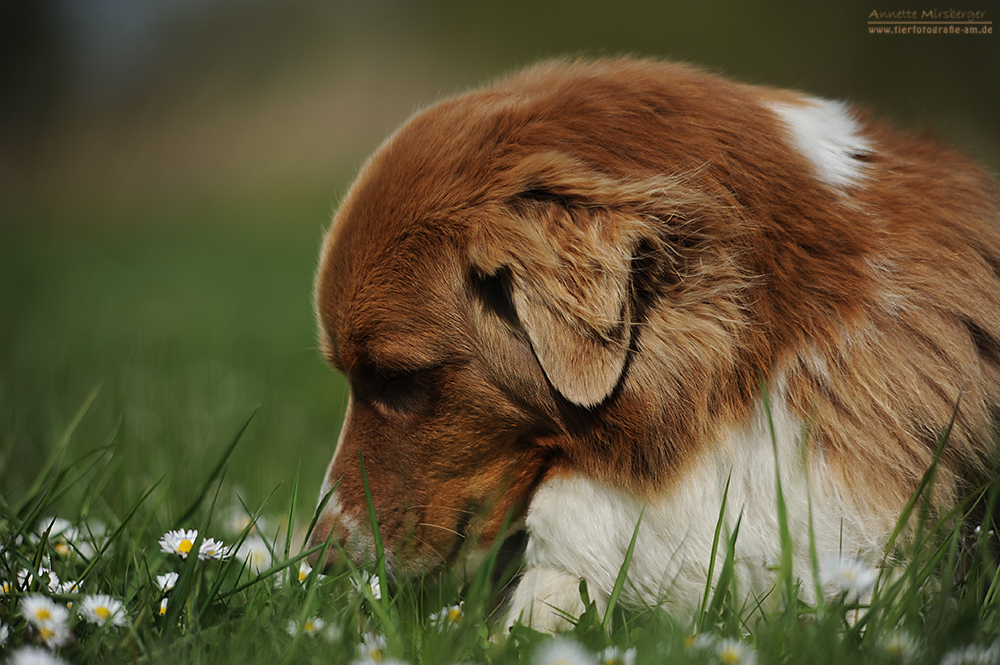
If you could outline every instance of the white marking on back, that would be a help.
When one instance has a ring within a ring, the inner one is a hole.
[[[769,105],[788,128],[792,145],[812,163],[820,180],[833,187],[842,188],[858,184],[864,176],[864,164],[857,159],[857,155],[871,152],[871,144],[860,134],[861,126],[851,115],[849,107],[845,103],[809,97],[803,99],[801,104],[773,103]]]

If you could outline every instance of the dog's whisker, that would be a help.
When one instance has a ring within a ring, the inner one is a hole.
[[[465,539],[466,537],[465,535],[451,528],[440,525],[424,522],[420,522],[422,523],[417,523],[417,526],[421,526],[434,528],[442,530],[450,533],[460,538]]]
[[[478,512],[469,509],[431,504],[421,504],[412,506],[413,509],[418,510],[425,510],[429,509],[434,510],[444,510],[463,514],[474,515]]]

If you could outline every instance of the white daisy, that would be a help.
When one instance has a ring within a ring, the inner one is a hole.
[[[80,592],[80,581],[66,581],[59,584],[58,589],[54,590],[54,593],[65,595],[75,594]]]
[[[103,626],[107,625],[116,626],[124,626],[127,622],[127,617],[121,602],[107,595],[89,595],[84,598],[81,604],[80,613],[83,618],[93,624]]]
[[[160,615],[165,615],[167,610],[168,602],[168,598],[163,598],[160,603],[159,612]]]
[[[31,594],[22,599],[20,605],[21,614],[35,627],[39,628],[65,625],[69,618],[69,613],[66,608],[47,597],[39,594]]]
[[[690,635],[684,638],[684,645],[696,651],[703,652],[713,650],[719,638],[712,633],[701,633],[696,635]]]
[[[165,574],[157,576],[156,581],[157,587],[163,592],[167,592],[174,588],[179,576],[177,572],[169,572]]]
[[[50,540],[55,536],[69,534],[74,534],[76,531],[71,522],[63,518],[57,517],[52,517],[42,520],[39,524],[37,531],[39,536],[48,531]]]
[[[9,629],[7,625],[0,621],[0,646],[5,646],[9,636]]]
[[[595,665],[595,658],[579,644],[567,638],[557,637],[542,645],[535,654],[534,661],[535,665]]]
[[[295,620],[290,620],[287,626],[287,631],[293,638],[300,632],[314,637],[320,634],[326,625],[325,621],[319,617],[309,617],[301,625]]]
[[[73,638],[73,634],[68,625],[64,624],[51,624],[37,627],[36,630],[45,642],[48,647],[54,649],[69,644]]]
[[[360,660],[371,662],[385,662],[385,651],[387,646],[387,642],[385,636],[370,634],[364,634],[362,642],[359,646],[359,652]]]
[[[950,651],[943,656],[939,665],[996,665],[1000,659],[1000,645],[995,644],[988,647],[984,646],[970,645],[964,648]]]
[[[920,650],[917,642],[910,634],[903,632],[894,632],[881,641],[881,647],[883,651],[888,657],[894,661],[905,663],[914,661],[918,655]]]
[[[223,524],[226,532],[233,536],[238,536],[246,529],[250,535],[270,532],[270,525],[265,517],[261,516],[254,520],[242,507],[233,505],[223,517]]]
[[[181,530],[168,531],[159,541],[162,551],[167,553],[176,554],[185,559],[191,551],[198,536],[198,530]]]
[[[717,656],[723,665],[755,665],[756,661],[756,655],[752,649],[738,640],[732,639],[721,639],[715,644]]]
[[[845,558],[837,556],[827,557],[821,569],[821,576],[824,582],[835,587],[844,597],[845,602],[860,602],[873,588],[878,578],[878,571],[858,559]]]
[[[19,649],[13,653],[7,665],[68,665],[66,661],[43,649],[31,646],[26,646]]]
[[[297,578],[300,583],[306,582],[305,581],[313,570],[312,568],[304,558],[300,563],[300,565]]]
[[[271,553],[262,537],[254,535],[246,538],[235,555],[240,560],[245,561],[252,570],[257,573],[263,572],[271,566],[272,560]]]
[[[59,579],[55,572],[44,566],[38,567],[38,573],[41,578],[48,578],[47,587],[51,593],[60,593],[61,584]],[[25,591],[34,581],[34,576],[26,568],[18,572],[18,587]]]
[[[430,624],[441,629],[456,627],[463,617],[463,609],[461,604],[457,604],[449,607],[444,608],[430,617]]]
[[[351,582],[356,592],[362,595],[365,589],[369,590],[375,599],[380,600],[382,597],[379,578],[376,574],[366,572],[362,572],[360,580],[356,578],[352,577]]]
[[[636,652],[635,647],[624,650],[614,646],[607,648],[599,654],[598,659],[599,665],[634,665]]]
[[[203,560],[211,558],[216,559],[226,559],[229,555],[228,550],[223,543],[212,538],[205,538],[200,546],[198,555],[199,559]]]

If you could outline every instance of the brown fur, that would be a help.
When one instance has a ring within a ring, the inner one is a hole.
[[[769,102],[810,104],[798,94],[736,84],[683,65],[617,60],[582,64],[546,63],[486,88],[440,102],[412,118],[373,156],[355,182],[325,241],[315,292],[322,344],[331,363],[349,376],[353,394],[339,450],[328,473],[343,512],[323,518],[312,540],[320,544],[342,521],[366,522],[357,450],[364,453],[380,528],[394,566],[407,573],[452,559],[465,537],[493,539],[507,510],[523,510],[546,473],[581,473],[643,495],[663,493],[699,452],[750,416],[763,383],[786,380],[788,408],[810,426],[809,447],[827,457],[841,492],[874,520],[890,524],[931,461],[936,443],[961,394],[961,409],[945,455],[937,493],[947,503],[962,491],[960,480],[982,471],[993,453],[993,413],[1000,401],[1000,197],[996,181],[970,160],[930,139],[902,134],[857,115],[872,151],[856,156],[865,169],[864,181],[839,191],[816,178],[807,159],[794,148]]]

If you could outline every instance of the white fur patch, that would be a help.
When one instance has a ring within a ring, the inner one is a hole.
[[[698,606],[705,589],[715,529],[719,519],[727,478],[730,484],[714,575],[721,571],[727,541],[742,513],[736,548],[736,589],[752,607],[771,590],[777,580],[771,569],[781,561],[775,473],[775,452],[763,403],[752,419],[702,456],[645,508],[625,587],[624,598],[642,604],[660,604],[679,618],[692,613]],[[530,534],[524,578],[510,605],[509,622],[520,618],[549,631],[560,626],[561,616],[552,605],[573,613],[581,609],[577,588],[580,578],[587,579],[590,596],[602,607],[612,590],[644,503],[640,499],[615,487],[582,475],[556,476],[542,484],[531,503],[526,522]],[[808,600],[814,587],[809,552],[809,496],[819,557],[841,554],[864,557],[880,551],[885,525],[864,520],[839,493],[823,460],[812,457],[808,479],[800,443],[802,426],[786,407],[784,385],[779,381],[772,389],[772,414],[782,486],[793,547],[794,572],[803,582],[803,597]]]
[[[373,543],[368,542],[370,538],[365,539],[365,534],[359,529],[360,525],[357,519],[344,512],[338,491],[333,491],[322,513],[322,517],[330,519],[334,523],[338,523],[344,528],[344,546],[346,551],[353,555],[359,555],[363,552],[367,553],[374,548]],[[333,456],[329,464],[325,475],[320,494],[320,501],[335,487],[335,481],[332,477],[332,470],[342,450],[347,428],[345,424],[341,429]],[[349,420],[352,406],[352,402],[349,398],[344,418],[344,424]]]
[[[816,98],[805,98],[802,104],[772,103],[770,107],[788,127],[791,141],[795,148],[812,163],[820,180],[833,187],[842,188],[858,184],[864,176],[864,164],[857,159],[857,155],[871,152],[870,143],[861,135],[859,123],[852,117],[848,106],[844,103]]]

